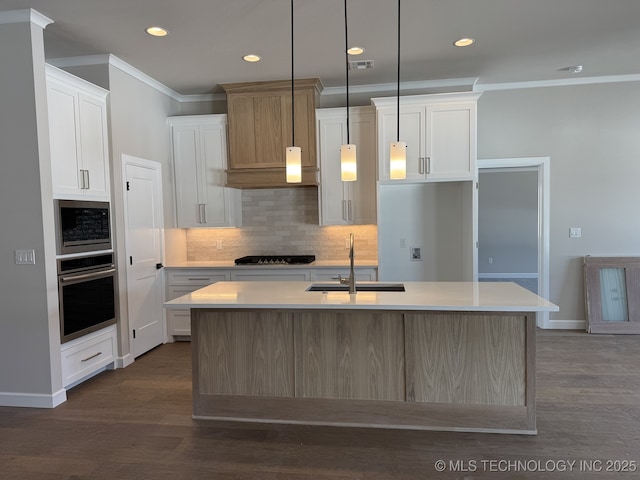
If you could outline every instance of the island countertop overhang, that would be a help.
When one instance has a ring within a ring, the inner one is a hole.
[[[338,310],[415,310],[487,312],[558,312],[558,306],[514,283],[504,282],[402,282],[405,286],[406,292],[359,292],[355,295],[350,295],[346,292],[311,292],[305,291],[312,283],[304,281],[283,281],[253,282],[221,281],[164,303],[165,308],[172,309],[194,308],[203,309],[253,309]]]

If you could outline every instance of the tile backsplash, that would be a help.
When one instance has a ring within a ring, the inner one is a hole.
[[[373,225],[341,226],[322,227],[318,225],[318,204],[317,189],[313,187],[295,187],[297,188],[253,189],[242,191],[243,228],[221,229],[216,228],[190,229],[186,230],[187,254],[187,261],[219,261],[230,260],[247,255],[314,254],[317,260],[348,260],[348,250],[345,243],[351,233],[355,233],[356,260],[377,260],[377,227]]]

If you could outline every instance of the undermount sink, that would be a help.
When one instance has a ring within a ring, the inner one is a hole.
[[[398,283],[370,283],[360,284],[356,283],[356,291],[369,292],[405,292],[404,284]],[[345,284],[325,283],[323,284],[311,284],[305,291],[312,292],[349,292],[349,286]]]

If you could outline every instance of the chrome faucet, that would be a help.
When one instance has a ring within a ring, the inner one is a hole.
[[[355,276],[354,267],[354,235],[352,232],[350,235],[349,259],[350,257],[350,274],[349,278],[342,278],[340,275],[339,280],[340,284],[349,284],[349,294],[356,294]]]

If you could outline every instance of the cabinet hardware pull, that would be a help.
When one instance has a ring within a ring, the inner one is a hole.
[[[429,174],[431,173],[431,159],[430,157],[426,157],[426,173]]]
[[[86,177],[85,189],[90,189],[90,181],[89,170],[84,170]]]
[[[81,360],[81,362],[85,362],[97,357],[101,355],[102,353],[103,352],[99,352],[95,354],[86,358]]]
[[[113,274],[117,270],[114,268],[109,268],[109,269],[83,274],[76,275],[62,276],[59,278],[60,282],[65,282],[79,280],[90,279],[95,278],[99,278]]]
[[[342,200],[342,214],[343,220],[348,221],[347,202],[347,200]]]
[[[188,278],[189,281],[200,281],[200,280],[204,281],[208,281],[210,279],[207,277],[194,277],[196,278],[191,277],[193,278]]]
[[[424,170],[425,169],[424,164],[424,157],[420,157],[419,160],[419,172],[420,174],[424,174],[425,173]]]
[[[207,217],[206,212],[207,214],[206,205],[207,204],[201,204],[202,208],[203,216],[202,214],[203,220],[202,224],[203,223],[207,224]]]
[[[348,209],[347,214],[348,218],[347,219],[348,221],[352,221],[353,220],[352,211],[352,200],[348,200]]]

